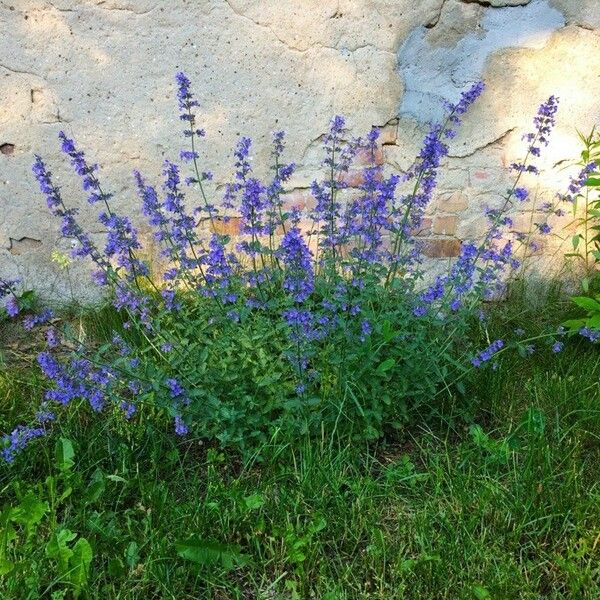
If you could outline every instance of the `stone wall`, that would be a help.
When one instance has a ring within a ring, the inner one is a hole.
[[[232,169],[231,149],[240,133],[255,140],[254,163],[259,174],[268,164],[270,132],[282,128],[288,132],[288,156],[301,167],[291,183],[293,201],[309,202],[307,188],[319,170],[321,140],[331,115],[344,114],[354,134],[365,133],[373,126],[382,127],[382,161],[398,170],[408,167],[431,120],[439,117],[443,99],[455,100],[463,88],[482,77],[488,89],[467,118],[459,136],[453,140],[438,195],[422,233],[428,237],[428,254],[436,258],[456,255],[460,240],[476,237],[483,231],[482,207],[494,204],[510,180],[505,167],[522,155],[521,133],[528,128],[538,105],[552,93],[561,97],[559,125],[543,163],[547,171],[540,180],[541,187],[556,190],[568,176],[559,167],[579,153],[575,127],[585,132],[600,121],[600,8],[597,0],[266,0],[0,0],[0,276],[17,276],[46,295],[60,297],[67,292],[59,267],[50,260],[51,251],[69,246],[58,235],[58,224],[50,218],[30,172],[34,152],[45,156],[71,204],[82,206],[82,193],[59,150],[55,134],[63,128],[102,166],[101,176],[126,212],[138,210],[130,172],[137,167],[158,184],[162,160],[176,157],[181,143],[174,88],[174,72],[184,70],[190,77],[201,105],[202,125],[207,131],[203,153],[206,168],[215,171],[215,193],[219,194]],[[81,295],[90,289],[80,266],[71,273],[76,292]],[[91,208],[84,209],[84,222],[100,237]]]

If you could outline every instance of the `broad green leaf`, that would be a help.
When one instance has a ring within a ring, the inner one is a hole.
[[[600,329],[600,314],[596,314],[589,318],[586,323],[586,326],[590,327],[590,328],[595,330]]]
[[[111,577],[118,578],[124,576],[125,570],[122,561],[116,557],[112,558],[108,561],[108,572]]]
[[[105,489],[105,479],[104,475],[100,469],[97,469],[92,476],[91,481],[87,488],[85,492],[85,498],[87,502],[91,503],[97,501],[103,493]]]
[[[47,502],[40,501],[32,492],[29,492],[21,501],[19,505],[12,511],[11,519],[15,522],[30,528],[34,525],[40,522],[44,515],[49,510],[49,506]]]
[[[384,361],[377,366],[376,373],[379,374],[383,374],[394,367],[395,365],[395,360],[391,358],[389,358]]]
[[[127,565],[131,568],[135,567],[139,560],[139,551],[138,544],[133,540],[128,546],[125,553],[125,557]]]
[[[15,565],[14,563],[9,560],[4,558],[0,558],[0,576],[6,575],[12,571]]]
[[[572,297],[571,299],[575,304],[588,311],[595,312],[600,312],[600,303],[593,299],[586,296],[581,296],[577,297]]]
[[[48,558],[56,560],[58,564],[60,573],[62,574],[68,571],[69,560],[73,554],[73,550],[67,545],[77,537],[76,533],[72,532],[68,529],[60,529],[52,535],[46,546],[45,551]]]
[[[572,319],[566,321],[562,323],[562,327],[563,326],[571,330],[578,330],[585,326],[587,320],[583,319]]]
[[[590,279],[587,277],[585,277],[582,281],[582,286],[583,290],[587,293],[589,292],[589,287]]]
[[[492,597],[487,589],[481,586],[475,585],[477,586],[473,586],[472,590],[474,597],[478,600],[491,600]]]
[[[55,453],[56,465],[61,471],[65,471],[71,469],[74,463],[74,457],[75,455],[72,443],[69,439],[60,437],[57,441],[55,448]]]
[[[72,555],[69,560],[69,569],[70,567],[69,579],[77,589],[81,588],[87,581],[89,570],[93,555],[92,549],[88,541],[84,538],[80,538],[75,544],[72,549]]]
[[[195,535],[185,540],[177,541],[175,544],[178,556],[202,566],[218,565],[229,571],[237,566],[242,566],[248,563],[248,557],[240,553],[240,547],[236,545],[230,545],[203,539]]]
[[[275,373],[268,375],[258,379],[257,383],[257,387],[265,387],[269,386],[278,381],[281,377],[283,373]]]
[[[263,506],[265,501],[262,495],[258,494],[254,494],[244,498],[245,505],[248,509],[253,510],[257,509]]]

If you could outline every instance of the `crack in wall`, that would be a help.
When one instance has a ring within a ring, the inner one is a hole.
[[[144,11],[137,11],[131,8],[115,6],[104,6],[107,1],[103,0],[96,4],[97,7],[103,10],[112,11],[116,11],[125,12],[133,14],[137,16],[143,16],[148,14],[157,9],[159,5],[156,5],[149,9]]]
[[[533,0],[458,0],[461,2],[467,4],[478,4],[484,7],[489,8],[506,8],[520,6],[524,6],[530,3]]]
[[[463,159],[466,158],[471,157],[480,152],[495,145],[502,143],[507,137],[517,129],[516,127],[511,127],[493,139],[468,151],[468,152],[462,154],[458,153],[449,153],[447,157],[452,158]]]
[[[441,0],[441,3],[439,7],[436,12],[436,14],[432,20],[425,24],[425,28],[430,29],[431,29],[437,26],[440,21],[443,10],[446,3],[446,0]]]
[[[234,15],[247,21],[259,28],[267,31],[281,44],[288,50],[295,53],[304,54],[315,49],[331,50],[337,52],[348,52],[352,53],[367,48],[372,48],[378,52],[386,54],[397,55],[393,51],[381,48],[371,43],[365,43],[354,46],[346,46],[342,47],[325,45],[319,42],[313,42],[308,47],[303,49],[293,45],[278,35],[274,29],[270,26],[255,20],[242,12],[238,11],[232,4],[230,0],[225,0],[225,3]],[[341,16],[337,10],[331,18],[338,18]]]
[[[17,256],[30,252],[38,248],[42,245],[42,240],[25,236],[17,239],[9,237],[9,244],[7,248],[10,254]]]

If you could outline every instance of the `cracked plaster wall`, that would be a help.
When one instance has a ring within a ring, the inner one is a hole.
[[[173,75],[180,68],[190,75],[202,107],[206,169],[214,170],[217,192],[231,172],[231,149],[239,133],[255,140],[254,162],[258,171],[267,164],[269,132],[282,127],[288,132],[288,155],[301,166],[292,183],[294,201],[307,201],[306,188],[318,172],[320,139],[332,114],[345,114],[354,133],[366,132],[372,125],[383,127],[383,160],[391,167],[404,169],[415,155],[430,118],[437,116],[441,99],[455,99],[463,86],[483,77],[488,89],[466,120],[461,134],[452,143],[438,196],[425,226],[434,257],[455,254],[459,240],[482,233],[481,206],[493,203],[508,183],[505,167],[520,155],[520,134],[528,126],[538,104],[552,93],[562,96],[560,123],[546,161],[546,167],[577,155],[575,127],[585,131],[600,119],[600,2],[589,0],[288,0],[0,0],[0,276],[20,276],[26,285],[58,298],[66,294],[63,276],[49,258],[53,250],[69,246],[57,236],[58,224],[50,218],[30,172],[33,153],[43,154],[71,203],[84,207],[82,220],[100,237],[102,233],[58,149],[55,133],[64,128],[102,167],[102,178],[126,211],[138,209],[131,183],[131,169],[138,168],[157,183],[163,159],[177,155],[180,143]],[[90,289],[80,266],[72,274],[78,295]],[[542,178],[548,187],[565,179],[563,173]]]

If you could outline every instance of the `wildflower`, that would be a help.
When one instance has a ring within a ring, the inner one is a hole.
[[[588,327],[584,327],[579,330],[579,334],[583,337],[594,343],[600,339],[600,330],[596,329],[592,329]]]
[[[529,194],[528,190],[522,187],[516,187],[514,191],[514,195],[516,199],[520,202],[524,202],[528,198]]]
[[[17,298],[13,295],[8,298],[6,302],[5,307],[7,313],[10,317],[14,317],[18,315],[20,311],[20,309]]]
[[[129,402],[123,401],[122,401],[120,405],[120,406],[124,413],[125,418],[128,420],[132,418],[136,411],[137,410],[135,405]]]
[[[40,156],[35,155],[35,160],[32,170],[38,182],[40,190],[46,197],[47,205],[53,215],[62,219],[60,231],[64,237],[72,238],[78,242],[72,249],[71,254],[74,257],[84,257],[89,256],[104,271],[108,268],[108,262],[103,258],[91,241],[89,236],[76,221],[75,216],[78,213],[76,208],[67,209],[64,204],[58,188],[53,184],[50,171],[48,171]]]
[[[292,227],[285,235],[281,243],[279,253],[286,268],[283,284],[284,289],[291,295],[295,302],[301,303],[305,301],[311,294],[314,288],[314,275],[312,265],[312,255],[298,227]]]
[[[48,410],[44,402],[36,412],[35,418],[38,423],[43,424],[54,421],[56,419],[56,415],[53,411]]]
[[[59,337],[56,330],[52,327],[47,330],[46,335],[46,341],[49,348],[54,348],[58,346],[60,342]]]
[[[499,339],[493,342],[487,348],[480,352],[474,357],[471,360],[471,364],[475,367],[480,367],[484,363],[488,361],[499,351],[504,347],[504,341]]]
[[[558,194],[559,199],[573,204],[588,180],[590,174],[596,170],[597,166],[596,162],[592,161],[587,164],[578,174],[576,177],[572,177],[569,184],[567,194]]]
[[[103,192],[99,182],[95,174],[98,170],[98,164],[88,164],[85,158],[84,152],[77,149],[73,140],[67,137],[63,131],[60,131],[58,136],[61,141],[61,150],[70,157],[70,161],[75,171],[82,179],[82,186],[85,191],[90,192],[87,199],[90,204],[94,204],[98,202],[107,202],[112,196],[112,194]]]
[[[528,142],[528,155],[538,158],[541,154],[541,145],[547,146],[549,142],[549,136],[556,122],[555,117],[558,109],[559,99],[554,96],[550,96],[539,108],[537,114],[534,119],[534,130],[524,135],[523,139]],[[513,163],[510,168],[519,173],[526,173],[539,174],[539,169],[534,165],[522,163]]]
[[[173,398],[177,398],[185,395],[185,391],[177,379],[173,378],[168,378],[166,381],[167,386],[169,389],[170,393]]]
[[[9,463],[12,463],[17,454],[26,448],[30,441],[45,434],[45,429],[41,428],[36,428],[20,425],[14,429],[11,433],[2,437],[2,441],[5,447],[2,449],[1,453],[5,461]]]
[[[23,324],[24,328],[29,331],[33,329],[37,325],[45,323],[49,321],[54,318],[54,314],[52,310],[46,309],[40,313],[36,315],[29,315],[24,319]]]
[[[365,341],[367,337],[371,334],[372,330],[372,326],[368,320],[363,320],[361,323],[361,330],[360,341],[363,342]]]
[[[182,436],[188,433],[188,428],[187,426],[180,415],[176,415],[174,421],[174,426],[176,435]]]
[[[552,352],[557,353],[561,352],[562,351],[564,347],[564,343],[559,341],[557,341],[553,344],[552,348]]]

